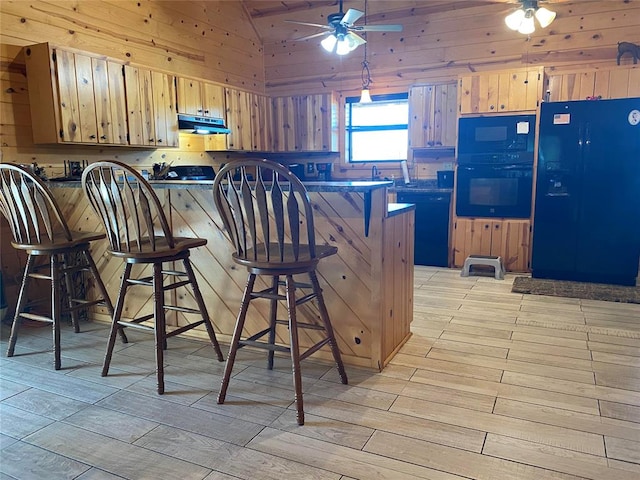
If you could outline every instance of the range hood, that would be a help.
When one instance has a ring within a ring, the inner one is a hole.
[[[196,134],[227,134],[231,132],[224,124],[224,120],[220,118],[202,117],[184,114],[178,114],[178,122],[179,130]]]

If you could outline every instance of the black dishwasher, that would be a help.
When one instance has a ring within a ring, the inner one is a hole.
[[[415,235],[414,264],[419,265],[437,266],[448,267],[449,221],[451,192],[398,191],[397,196],[397,203],[411,203],[416,205],[415,216]]]

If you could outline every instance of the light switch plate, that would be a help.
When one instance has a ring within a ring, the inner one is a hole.
[[[314,163],[312,162],[310,162],[305,165],[307,166],[306,171],[308,173],[313,173],[314,171]]]
[[[445,162],[447,163],[443,163],[443,169],[446,170],[453,170],[453,163],[451,162]]]

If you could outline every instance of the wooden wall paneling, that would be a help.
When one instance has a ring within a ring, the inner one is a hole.
[[[445,98],[442,103],[442,125],[443,127],[441,139],[443,146],[451,145],[455,146],[457,143],[457,114],[458,110],[457,105],[457,82],[452,82],[442,85],[442,94]]]
[[[258,151],[272,151],[274,142],[273,133],[272,102],[270,98],[266,96],[257,94],[251,94],[252,104],[251,124],[252,140],[252,149]]]

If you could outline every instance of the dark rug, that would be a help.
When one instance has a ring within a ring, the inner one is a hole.
[[[640,287],[635,287],[559,280],[540,279],[527,277],[516,277],[511,291],[517,293],[555,296],[576,298],[640,304]]]

